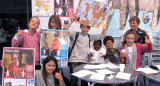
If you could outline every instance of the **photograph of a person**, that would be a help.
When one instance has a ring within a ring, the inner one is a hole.
[[[41,36],[42,38],[41,37],[40,53],[41,51],[40,56],[41,60],[40,61],[42,65],[43,63],[43,59],[44,59],[48,56],[50,55],[55,57],[58,61],[59,58],[59,63],[62,63],[60,59],[61,57],[66,58],[67,58],[68,50],[68,32],[63,30],[59,30],[47,29],[43,29],[43,32]]]
[[[54,7],[55,6],[54,12],[56,15],[63,16],[68,16],[69,14],[69,9],[72,8],[73,8],[73,0],[54,0],[54,5],[55,3]]]
[[[12,63],[10,63],[7,67],[6,65],[5,77],[18,78],[25,78],[26,76],[26,65],[22,63],[22,58],[23,60],[22,53],[20,51],[18,52],[13,52],[11,53],[11,57]]]

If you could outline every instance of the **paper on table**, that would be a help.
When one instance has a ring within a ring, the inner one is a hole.
[[[128,80],[130,79],[131,75],[130,73],[118,72],[118,75],[117,73],[116,78],[118,78]],[[124,78],[124,76],[125,76],[125,77]]]
[[[154,70],[148,67],[144,68],[139,67],[136,71],[141,71],[145,73],[146,74],[158,73],[158,71],[156,70]]]
[[[154,66],[158,67],[159,71],[160,69],[160,65],[156,65]]]
[[[104,80],[105,75],[98,73],[93,73],[90,78],[91,79],[100,80]]]
[[[70,74],[78,77],[83,77],[93,73],[95,73],[88,70],[81,70],[77,72]]]
[[[92,65],[88,64],[83,67],[86,69],[101,69],[106,68],[106,67],[100,64],[101,65]]]
[[[107,67],[111,69],[115,69],[120,68],[120,67],[110,62],[109,61],[106,65],[105,63],[106,67]]]
[[[96,70],[98,73],[106,75],[107,74],[111,74],[115,73],[107,69],[103,69],[101,70]]]

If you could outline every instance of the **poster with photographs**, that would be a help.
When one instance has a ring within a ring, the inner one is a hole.
[[[50,4],[51,0],[32,0],[33,2],[32,1],[33,5],[33,15],[36,16],[49,16],[50,14],[50,6],[51,8]]]
[[[62,25],[67,25],[70,17],[72,17],[72,16],[74,13],[74,0],[54,0],[54,13],[55,15],[59,15],[62,21]]]
[[[3,50],[3,56],[4,64],[3,73],[3,77],[2,77],[3,79],[2,86],[34,86],[34,82],[35,78],[34,76],[35,72],[35,65],[34,63],[35,53],[34,49],[28,48],[24,48],[8,47],[4,47]]]
[[[68,58],[68,31],[64,30],[59,30],[47,29],[43,29],[43,33],[41,35],[40,55],[41,59],[40,60],[41,65],[43,64],[43,60],[48,56],[51,55],[55,57],[56,57],[57,61],[58,61],[58,65],[61,67],[62,66],[67,66]]]

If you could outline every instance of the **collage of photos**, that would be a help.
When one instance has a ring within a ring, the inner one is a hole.
[[[41,58],[41,65],[43,62],[44,58],[45,58],[49,55],[51,55],[57,58],[59,66],[63,66],[62,65],[62,63],[65,63],[61,61],[63,60],[62,59],[67,59],[68,53],[67,54],[68,50],[68,31],[57,30],[47,29],[43,29],[43,34],[40,36],[42,36],[41,41],[40,52],[42,60]],[[64,60],[63,61],[67,61],[68,60]],[[63,65],[67,65],[68,64],[64,64]]]
[[[3,58],[4,62],[5,66],[4,64],[3,77],[3,85],[6,86],[19,86],[34,85],[34,71],[35,67],[34,60],[34,49],[26,48],[17,48],[9,47],[5,47],[3,50]],[[32,81],[32,83],[28,83],[28,79],[30,81]]]
[[[69,19],[74,13],[74,3],[73,5],[74,1],[75,0],[54,0],[54,13],[55,15],[59,15],[61,19],[62,23],[62,25],[67,25],[69,21]]]

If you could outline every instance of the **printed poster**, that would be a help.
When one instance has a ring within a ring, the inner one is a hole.
[[[33,2],[33,9],[32,7],[33,11],[33,15],[36,16],[49,16],[50,14],[50,9],[51,5],[50,4],[51,0],[32,0]]]
[[[107,27],[106,23],[107,21],[113,13],[114,13],[115,9],[113,6],[104,4],[102,1],[102,3],[92,0],[80,0],[79,3],[78,7],[77,8],[76,13],[75,13],[78,18],[78,21],[82,24],[98,28],[106,29]]]
[[[35,78],[34,76],[35,72],[35,65],[34,61],[35,55],[34,49],[28,48],[24,48],[8,47],[4,47],[3,50],[3,55],[4,65],[5,63],[3,70],[3,78],[2,76],[3,80],[2,85],[5,86],[34,86],[34,82]]]
[[[71,18],[74,13],[74,0],[54,0],[54,13],[55,15],[59,15],[61,19],[62,24],[63,26],[68,24],[70,16]]]
[[[68,35],[68,31],[64,30],[59,30],[47,29],[43,29],[43,33],[41,34],[40,53],[40,58],[41,56],[40,61],[41,65],[43,64],[43,60],[48,56],[50,55],[55,57],[57,59],[58,63],[58,64],[60,67],[63,66],[67,66],[68,58],[68,40],[69,36]]]

